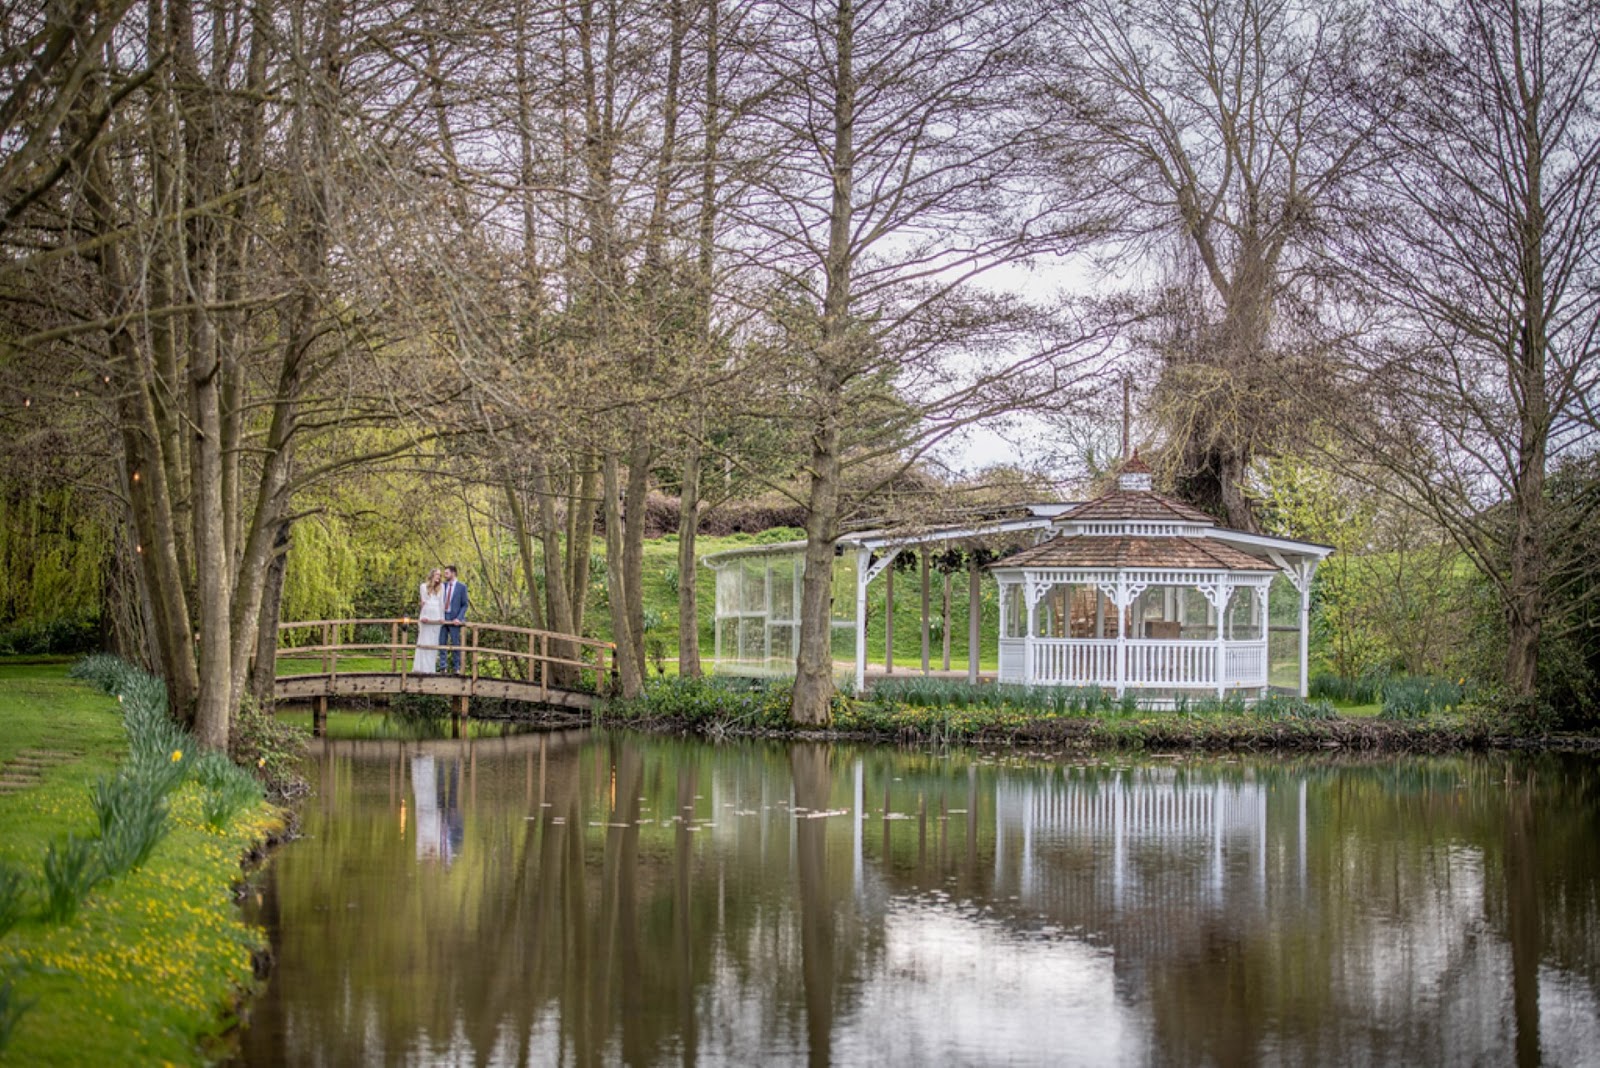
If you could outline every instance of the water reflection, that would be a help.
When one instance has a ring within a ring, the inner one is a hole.
[[[316,764],[320,791],[303,816],[306,838],[283,850],[270,869],[261,912],[277,946],[278,968],[246,1034],[242,1061],[253,1064],[834,1063],[1581,1063],[1600,1043],[1600,867],[1595,858],[1597,773],[1592,761],[1509,758],[1382,761],[1065,761],[821,746],[731,745],[574,733],[454,742],[327,741]]]

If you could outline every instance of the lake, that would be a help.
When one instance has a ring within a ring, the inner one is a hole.
[[[319,740],[308,770],[317,792],[301,808],[301,838],[280,849],[248,893],[247,913],[271,932],[276,966],[242,1036],[237,1064],[908,1064],[1595,1064],[1600,1043],[1600,762],[1576,756],[1220,758],[702,741],[576,731],[453,740]]]

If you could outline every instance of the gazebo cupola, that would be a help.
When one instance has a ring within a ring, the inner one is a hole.
[[[1325,547],[1220,528],[1207,513],[1153,491],[1150,470],[1136,453],[1123,465],[1114,490],[1062,512],[1054,521],[1054,537],[990,566],[1000,590],[999,681],[1025,684],[1108,688],[1120,695],[1131,691],[1154,703],[1170,703],[1183,694],[1238,694],[1253,701],[1269,686],[1269,596],[1274,579],[1283,575],[1300,593],[1301,693],[1305,692],[1305,662],[1310,580],[1316,566],[1331,550]]]

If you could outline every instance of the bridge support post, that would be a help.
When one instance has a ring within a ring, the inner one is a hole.
[[[452,705],[452,737],[459,738],[462,724],[470,718],[470,697],[466,693],[454,698]]]
[[[326,737],[326,723],[328,708],[328,698],[324,696],[315,697],[313,708],[313,737]]]

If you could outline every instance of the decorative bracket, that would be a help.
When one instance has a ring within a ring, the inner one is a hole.
[[[1194,588],[1204,596],[1214,609],[1220,613],[1226,606],[1231,598],[1234,588],[1230,579],[1225,577],[1214,583],[1196,584]]]
[[[875,563],[871,563],[863,573],[863,587],[869,584],[891,566],[901,550],[897,547],[888,550],[886,554]]]

